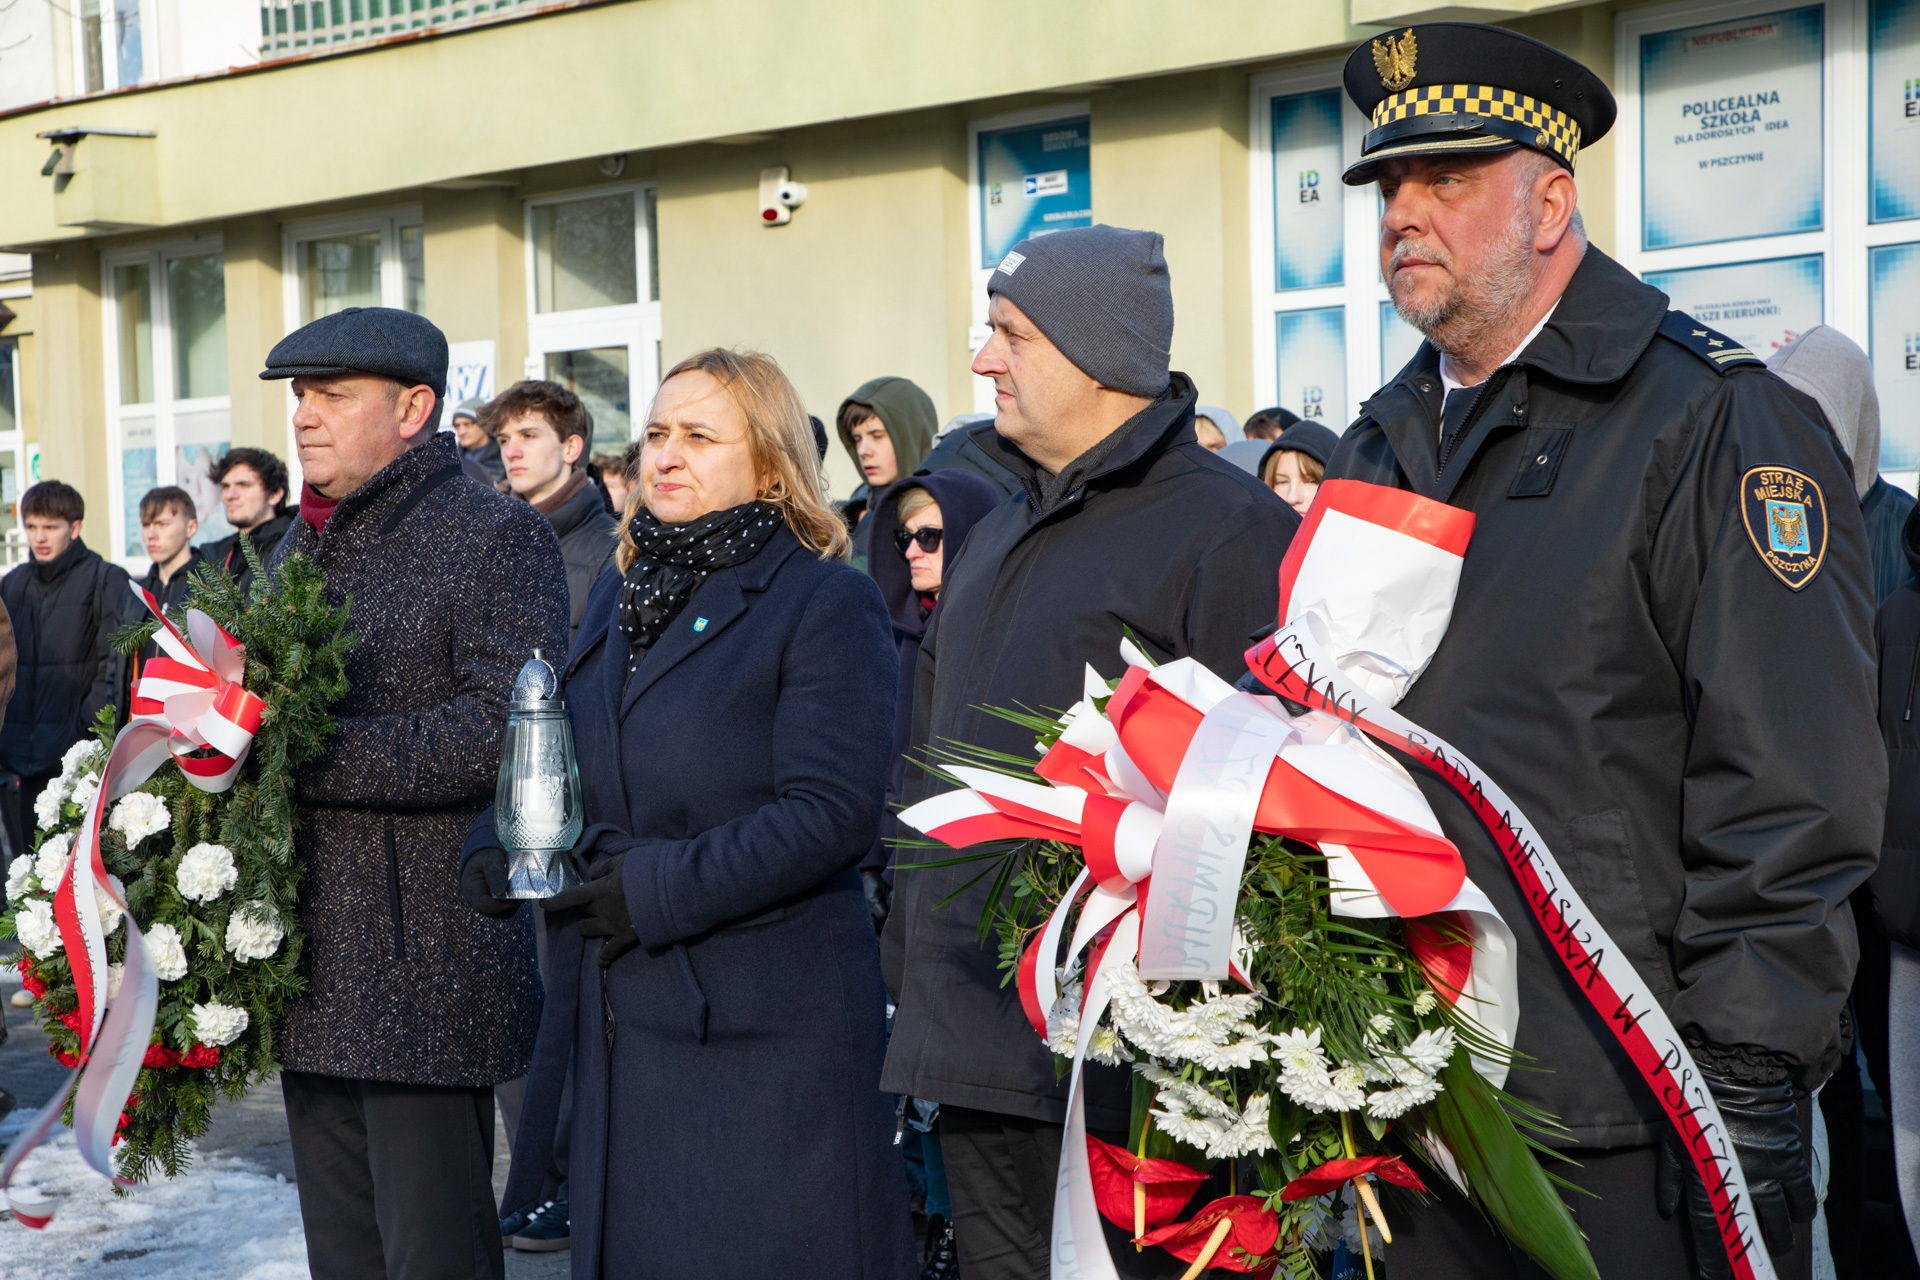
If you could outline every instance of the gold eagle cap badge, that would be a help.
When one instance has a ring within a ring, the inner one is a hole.
[[[1372,56],[1383,87],[1390,92],[1398,92],[1411,84],[1416,74],[1417,40],[1412,30],[1408,29],[1397,39],[1391,35],[1372,41]]]

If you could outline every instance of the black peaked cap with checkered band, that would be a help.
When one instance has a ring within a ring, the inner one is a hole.
[[[1390,31],[1358,47],[1346,62],[1343,77],[1346,93],[1370,121],[1360,159],[1345,171],[1344,182],[1354,186],[1374,181],[1379,161],[1399,155],[1501,151],[1523,146],[1539,150],[1572,171],[1579,148],[1600,139],[1616,121],[1616,101],[1600,78],[1580,63],[1544,43],[1505,28],[1471,23],[1429,23]]]

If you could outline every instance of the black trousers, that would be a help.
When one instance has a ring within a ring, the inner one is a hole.
[[[495,1102],[491,1088],[453,1088],[353,1080],[283,1070],[281,1077],[312,1280],[503,1280],[504,1259],[491,1183]]]
[[[1048,1280],[1054,1196],[1064,1126],[943,1104],[940,1111],[941,1147],[952,1204],[961,1275],[967,1280]],[[1129,1280],[1151,1280],[1182,1275],[1188,1265],[1157,1247],[1137,1253],[1126,1232],[1103,1220],[1108,1248],[1119,1274]],[[1125,1146],[1126,1134],[1098,1133],[1101,1139]],[[1203,1187],[1203,1195],[1225,1195],[1224,1178],[1220,1187]]]
[[[1544,1167],[1593,1194],[1564,1193],[1587,1240],[1599,1274],[1609,1280],[1693,1280],[1693,1246],[1683,1210],[1672,1219],[1661,1218],[1655,1200],[1658,1146],[1612,1150],[1581,1150],[1570,1153],[1579,1165],[1547,1160]],[[1547,1273],[1504,1241],[1473,1206],[1443,1178],[1427,1179],[1432,1195],[1425,1205],[1415,1206],[1408,1199],[1389,1200],[1385,1209],[1395,1237],[1386,1253],[1390,1274],[1430,1280],[1545,1280]],[[1796,1225],[1793,1254],[1772,1257],[1780,1280],[1808,1280],[1811,1274],[1811,1225]],[[1803,1116],[1803,1133],[1810,1122],[1809,1110]]]

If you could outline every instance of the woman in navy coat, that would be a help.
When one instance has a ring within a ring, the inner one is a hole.
[[[665,1280],[765,1274],[788,1280],[912,1280],[916,1266],[903,1164],[892,1142],[892,1101],[879,1091],[885,1009],[877,951],[855,867],[877,831],[890,766],[896,667],[887,615],[875,584],[845,563],[846,533],[822,497],[810,424],[786,376],[766,357],[711,350],[675,366],[655,398],[616,565],[596,582],[564,673],[589,824],[571,858],[587,882],[549,901],[550,984],[505,1204],[536,1199],[570,1048],[576,1077],[571,1156],[572,1273],[576,1280]],[[505,864],[489,810],[468,840],[462,892],[478,909],[505,886]]]

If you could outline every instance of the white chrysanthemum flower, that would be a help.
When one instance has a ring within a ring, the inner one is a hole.
[[[122,798],[113,808],[108,820],[109,829],[120,832],[130,850],[150,836],[166,830],[170,827],[172,819],[164,800],[158,796],[143,792],[134,792]]]
[[[51,904],[42,898],[27,903],[16,911],[14,922],[16,933],[23,947],[37,958],[45,958],[61,950],[61,941]]]
[[[1377,1014],[1368,1019],[1368,1027],[1371,1034],[1376,1037],[1385,1035],[1393,1029],[1393,1023],[1391,1017],[1385,1014]]]
[[[1350,1254],[1359,1254],[1363,1251],[1360,1235],[1360,1214],[1353,1202],[1353,1193],[1349,1187],[1343,1194],[1342,1198],[1345,1205],[1345,1212],[1339,1220],[1340,1237],[1346,1244]],[[1374,1258],[1379,1259],[1384,1257],[1386,1244],[1377,1226],[1370,1217],[1366,1228],[1368,1245]]]
[[[61,816],[61,806],[68,796],[68,786],[64,780],[57,779],[41,791],[34,802],[34,812],[37,829],[43,831],[53,829],[59,825]]]
[[[102,926],[103,936],[111,935],[119,928],[124,918],[124,911],[113,899],[101,883],[95,882],[94,887],[95,904]]]
[[[125,965],[121,963],[109,963],[108,968],[108,999],[112,1000],[117,997],[124,977]]]
[[[99,788],[100,779],[98,775],[89,775],[75,781],[67,800],[76,805],[84,812],[90,807]]]
[[[247,1029],[250,1020],[248,1012],[243,1008],[214,1003],[205,1004],[197,1003],[191,1007],[196,1037],[199,1043],[211,1046],[223,1046],[231,1043]]]
[[[74,838],[70,832],[46,838],[32,861],[34,875],[39,884],[40,892],[51,894],[55,889],[67,866]]]
[[[1415,996],[1412,1007],[1415,1015],[1424,1016],[1432,1012],[1437,1006],[1437,1000],[1432,990],[1424,990]]]
[[[200,843],[191,847],[183,857],[176,872],[176,884],[182,897],[192,900],[210,902],[238,885],[238,875],[232,852],[223,845]]]
[[[268,958],[277,951],[284,936],[284,931],[271,909],[264,903],[250,903],[235,910],[230,917],[225,936],[226,949],[239,961],[246,962]]]
[[[177,927],[166,923],[157,923],[148,927],[144,934],[146,955],[158,979],[165,981],[175,981],[187,975],[189,965]]]
[[[1391,1089],[1378,1091],[1367,1098],[1367,1112],[1377,1119],[1388,1120],[1397,1118],[1409,1111],[1430,1102],[1442,1089],[1436,1081],[1429,1077],[1416,1082],[1403,1083]]]
[[[1209,1159],[1227,1159],[1256,1154],[1273,1149],[1274,1145],[1269,1129],[1270,1104],[1268,1094],[1256,1094],[1248,1100],[1247,1106],[1240,1116],[1204,1150]]]
[[[1102,1025],[1095,1029],[1086,1054],[1087,1060],[1110,1066],[1117,1066],[1133,1060],[1133,1055],[1128,1051],[1115,1031],[1108,1026]]]
[[[1337,1070],[1317,1076],[1305,1072],[1282,1075],[1282,1087],[1290,1098],[1317,1113],[1354,1111],[1364,1106],[1366,1099],[1363,1089],[1365,1070],[1354,1063],[1345,1063]]]
[[[1328,1064],[1320,1046],[1321,1030],[1317,1027],[1310,1032],[1303,1032],[1297,1027],[1270,1038],[1275,1050],[1273,1057],[1285,1070],[1310,1072],[1316,1069],[1325,1070]]]
[[[1076,1051],[1083,993],[1081,984],[1075,983],[1060,989],[1048,1018],[1046,1040],[1053,1052],[1066,1057],[1072,1057]]]
[[[29,856],[22,856],[14,859],[10,864],[5,884],[5,898],[10,901],[18,901],[28,892],[27,886],[34,873],[35,859]]]
[[[1456,1042],[1453,1029],[1445,1027],[1423,1031],[1400,1053],[1405,1065],[1395,1072],[1404,1083],[1414,1083],[1413,1076],[1431,1078],[1444,1068],[1452,1057]]]

